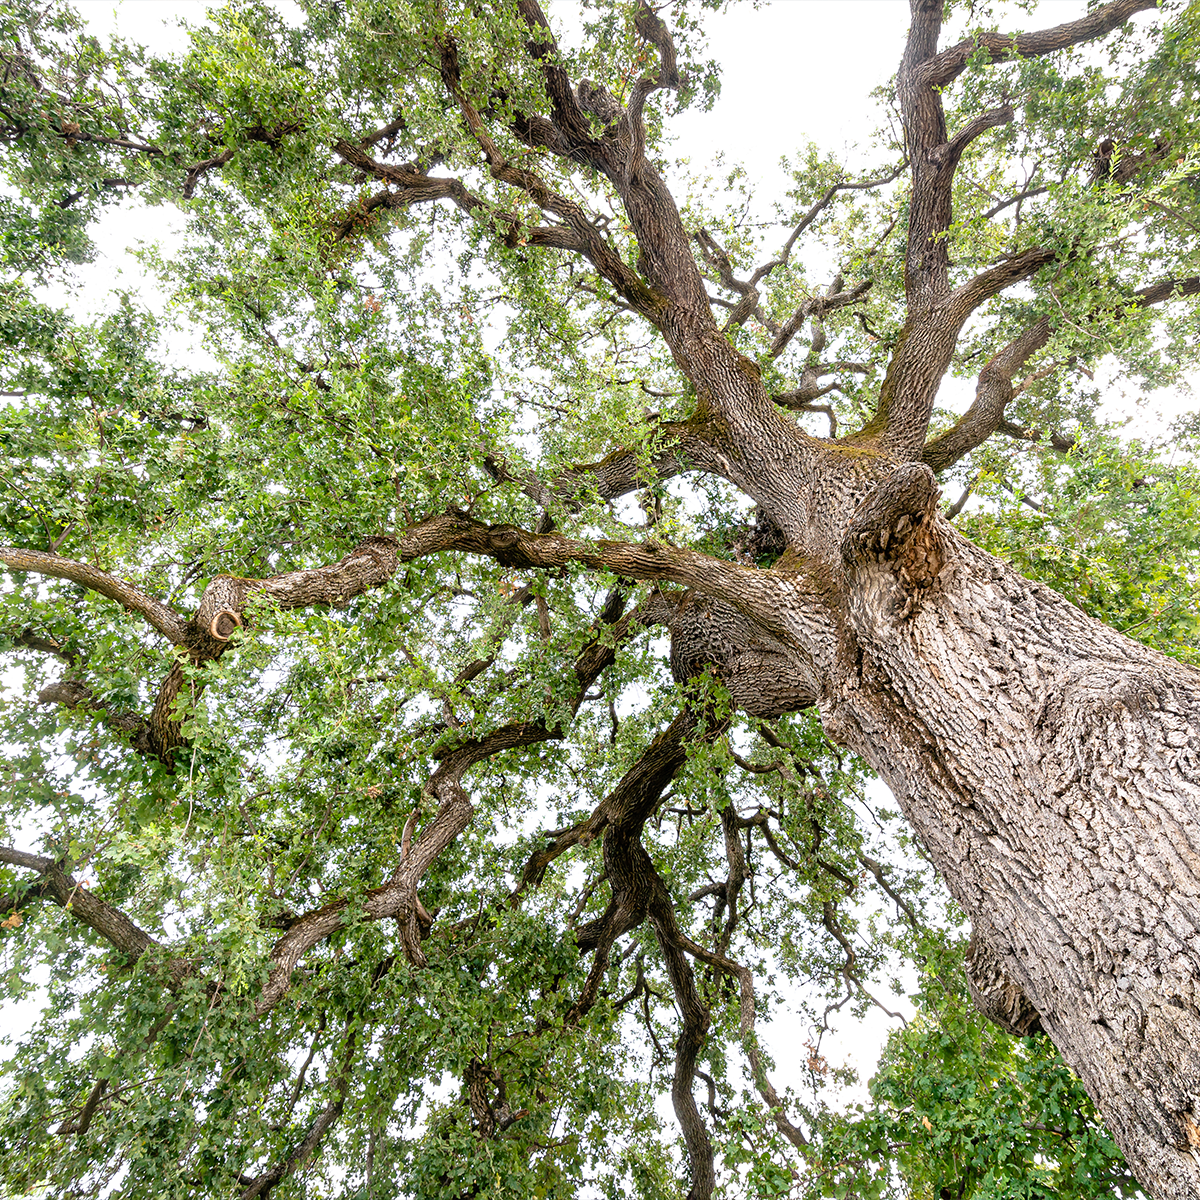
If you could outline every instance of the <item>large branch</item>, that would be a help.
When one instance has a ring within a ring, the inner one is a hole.
[[[897,91],[912,176],[905,269],[905,290],[910,312],[933,305],[946,290],[949,260],[944,232],[949,228],[952,214],[951,183],[955,164],[939,164],[933,160],[933,153],[948,142],[944,110],[940,94],[922,78],[922,69],[935,53],[942,20],[941,0],[910,0],[911,24],[897,79]]]
[[[953,427],[926,444],[920,460],[938,474],[995,434],[1004,418],[1006,407],[1013,397],[1013,378],[1017,371],[1050,340],[1050,321],[1043,317],[993,356],[982,369],[978,378],[975,399],[968,410]]]
[[[1005,409],[1014,396],[1013,376],[1030,358],[1047,344],[1051,333],[1049,318],[1043,317],[991,358],[979,375],[975,399],[970,408],[953,427],[926,444],[919,459],[939,474],[1006,426]],[[1200,294],[1200,275],[1180,279],[1169,279],[1136,290],[1128,301],[1116,310],[1117,314]],[[964,287],[981,287],[989,275],[993,286],[997,280],[1012,281],[1013,276],[1039,262],[1045,252],[1036,249],[981,276]],[[1028,440],[1036,440],[1037,434],[1011,426],[1005,431]]]
[[[1045,54],[1103,36],[1129,19],[1135,12],[1155,7],[1155,0],[1115,0],[1080,19],[1047,30],[1014,36],[986,33],[965,40],[945,51],[936,52],[943,15],[938,0],[910,0],[912,23],[898,78],[898,93],[913,172],[905,279],[910,315],[938,303],[948,290],[949,255],[946,235],[952,224],[952,179],[964,148],[984,131],[1014,118],[1009,103],[975,117],[953,138],[947,134],[941,92],[981,50],[993,62]]]
[[[416,523],[395,537],[369,537],[337,564],[258,580],[220,575],[209,584],[195,619],[202,627],[225,612],[240,613],[255,595],[264,595],[285,609],[321,603],[339,603],[387,581],[401,564],[448,549],[488,556],[505,566],[556,569],[576,562],[626,578],[676,583],[729,603],[773,633],[788,637],[779,606],[793,595],[792,584],[782,577],[653,539],[638,543],[607,540],[583,541],[555,533],[537,534],[509,524],[488,525],[455,510]]]
[[[537,0],[519,0],[519,11],[536,35],[536,56],[542,63],[552,107],[552,120],[520,115],[514,124],[516,132],[534,145],[545,147],[568,161],[586,163],[610,180],[624,206],[639,248],[638,268],[659,303],[664,299],[682,306],[693,320],[713,325],[701,275],[690,250],[689,239],[670,191],[645,153],[644,104],[653,91],[680,86],[674,43],[667,27],[645,0],[638,0],[635,23],[638,34],[658,51],[658,71],[635,80],[626,109],[602,88],[584,79],[572,93],[568,76],[560,64],[547,21]],[[584,114],[590,112],[609,124],[602,138],[593,136]],[[658,325],[663,316],[651,306],[642,313]]]
[[[1035,246],[1011,257],[984,271],[957,287],[949,297],[948,309],[960,326],[973,311],[987,300],[1014,285],[1032,277],[1039,269],[1056,260],[1056,252],[1046,247]]]
[[[882,387],[875,414],[856,436],[906,460],[919,456],[926,437],[939,382],[949,366],[961,327],[973,311],[990,297],[1030,276],[1056,256],[1052,250],[1037,247],[1015,255],[951,291],[949,243],[953,219],[954,177],[965,149],[986,131],[1014,119],[1011,102],[974,116],[954,136],[948,134],[942,98],[943,87],[961,66],[941,79],[933,64],[946,65],[966,45],[968,55],[974,41],[939,55],[937,49],[944,14],[940,0],[909,0],[912,21],[896,84],[912,173],[904,275],[907,318]],[[1041,53],[1053,48],[1042,35],[1031,35],[1025,50]],[[1112,26],[1089,20],[1070,27],[1081,39],[1083,24],[1100,32]]]
[[[933,149],[929,153],[930,161],[940,168],[950,167],[955,168],[967,147],[989,129],[1012,122],[1015,114],[1011,103],[1006,102],[996,108],[977,115],[944,144]]]
[[[59,905],[74,919],[90,928],[126,957],[131,967],[148,951],[162,948],[161,944],[139,927],[118,909],[104,901],[64,871],[59,863],[52,859],[0,845],[0,863],[36,871],[44,881],[40,893]],[[175,986],[194,969],[185,959],[172,958],[167,965],[168,979]]]
[[[679,583],[734,606],[773,633],[785,634],[780,617],[792,595],[788,580],[651,539],[641,544],[609,541],[583,542],[552,534],[531,533],[509,525],[489,526],[454,511],[422,521],[397,537],[369,537],[336,564],[287,573],[259,580],[235,576],[216,576],[206,588],[195,616],[176,631],[192,666],[214,661],[223,654],[235,629],[244,624],[246,608],[259,597],[286,609],[344,602],[390,580],[400,564],[441,551],[455,550],[484,554],[505,565],[556,569],[575,561],[628,578]],[[148,721],[147,750],[171,767],[174,751],[183,744],[178,701],[188,676],[182,663],[177,661],[163,682]],[[43,566],[64,577],[94,580],[99,586],[122,595],[133,593],[147,606],[158,604],[103,572],[50,555],[11,550],[12,561],[31,571]]]
[[[1179,298],[1200,294],[1200,276],[1193,276],[1188,278],[1167,280],[1136,290],[1132,301],[1127,307],[1131,308],[1144,307]]]
[[[728,720],[717,720],[688,707],[654,741],[582,828],[589,832],[604,830],[603,861],[612,895],[603,914],[576,929],[576,941],[581,953],[593,953],[592,965],[580,993],[570,1011],[569,1021],[576,1022],[594,1003],[607,970],[609,954],[617,938],[642,924],[649,913],[654,887],[661,887],[640,837],[645,824],[657,810],[668,785],[686,761],[689,744],[713,741],[728,727]]]
[[[1113,0],[1113,2],[1099,7],[1081,18],[1039,31],[1016,35],[1004,35],[997,32],[985,32],[966,39],[931,58],[922,66],[920,75],[922,82],[929,86],[943,88],[964,71],[969,61],[976,60],[981,50],[986,54],[986,61],[994,64],[1021,58],[1037,57],[1102,37],[1126,22],[1138,12],[1156,8],[1158,0]]]
[[[185,645],[187,640],[186,621],[169,607],[154,599],[130,583],[90,565],[53,554],[7,546],[0,548],[0,559],[10,570],[30,572],[71,581],[116,601],[128,609],[139,613],[152,626],[176,645]]]

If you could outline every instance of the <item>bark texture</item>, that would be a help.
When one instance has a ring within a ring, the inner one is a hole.
[[[945,561],[933,586],[906,617],[897,617],[896,598],[877,588],[871,602],[853,604],[853,659],[823,705],[828,729],[874,764],[892,788],[974,928],[971,981],[982,1010],[1013,1033],[1044,1029],[1077,1071],[1141,1178],[1156,1196],[1200,1195],[1200,1161],[1195,1152],[1200,1073],[1198,992],[1200,954],[1200,676],[1089,619],[1055,593],[1023,579],[944,529]]]

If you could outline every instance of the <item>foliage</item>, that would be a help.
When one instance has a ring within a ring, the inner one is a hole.
[[[831,1117],[807,1194],[814,1196],[1018,1198],[1140,1194],[1117,1149],[1100,1124],[1088,1095],[1045,1036],[1017,1039],[1004,1034],[975,1011],[968,994],[956,981],[960,976],[962,946],[940,948],[935,971],[926,961],[915,1020],[891,1036],[870,1087],[870,1103]]]

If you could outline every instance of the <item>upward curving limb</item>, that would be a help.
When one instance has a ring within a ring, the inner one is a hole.
[[[926,444],[919,459],[939,474],[1006,426],[1005,409],[1016,394],[1013,383],[1016,372],[1050,341],[1051,325],[1049,317],[1043,316],[994,355],[979,374],[974,402],[955,425]],[[1163,303],[1200,293],[1200,276],[1178,279],[1168,279],[1133,291],[1129,303],[1117,313]],[[1012,425],[1007,431],[1022,438],[1027,434]],[[1029,252],[1029,258],[1036,259],[1041,252]],[[1004,271],[1007,265],[1003,264],[996,271]]]
[[[584,79],[572,92],[570,79],[559,63],[548,22],[537,0],[519,0],[518,10],[536,36],[531,50],[541,63],[551,103],[550,119],[517,115],[514,130],[525,139],[571,161],[582,162],[605,175],[623,203],[639,248],[638,271],[661,300],[686,309],[690,320],[714,325],[701,278],[689,246],[689,239],[670,191],[645,153],[644,104],[653,91],[680,86],[674,44],[667,26],[644,0],[638,0],[634,24],[639,35],[657,51],[658,71],[642,75],[633,85],[628,105],[623,107],[602,88]],[[585,113],[592,112],[609,123],[603,137],[594,137]]]
[[[995,433],[1004,419],[1006,407],[1014,395],[1013,380],[1016,373],[1030,358],[1048,343],[1051,330],[1048,318],[1043,317],[1011,341],[988,361],[979,374],[974,402],[960,420],[947,431],[927,443],[920,459],[937,474],[948,468]]]
[[[994,64],[1017,58],[1031,58],[1051,53],[1102,37],[1122,25],[1138,12],[1157,8],[1157,0],[1112,0],[1112,2],[1098,7],[1081,18],[1038,31],[1017,35],[1004,35],[997,32],[986,32],[967,38],[927,60],[921,68],[921,81],[932,87],[944,87],[965,70],[968,62],[981,51],[986,53],[988,61]]]
[[[1008,257],[957,287],[949,298],[947,309],[957,321],[959,328],[976,308],[1002,291],[1034,276],[1040,269],[1056,260],[1056,252],[1046,247],[1035,247]]]

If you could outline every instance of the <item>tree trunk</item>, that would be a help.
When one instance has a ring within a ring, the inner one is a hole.
[[[984,1011],[1016,1033],[1044,1028],[1080,1076],[1141,1182],[1160,1200],[1200,1197],[1200,682],[1200,673],[1139,645],[1085,615],[1055,592],[1024,579],[959,536],[932,512],[932,476],[909,464],[862,504],[845,539],[847,618],[820,708],[829,734],[869,760],[887,782],[975,931],[971,983]]]

